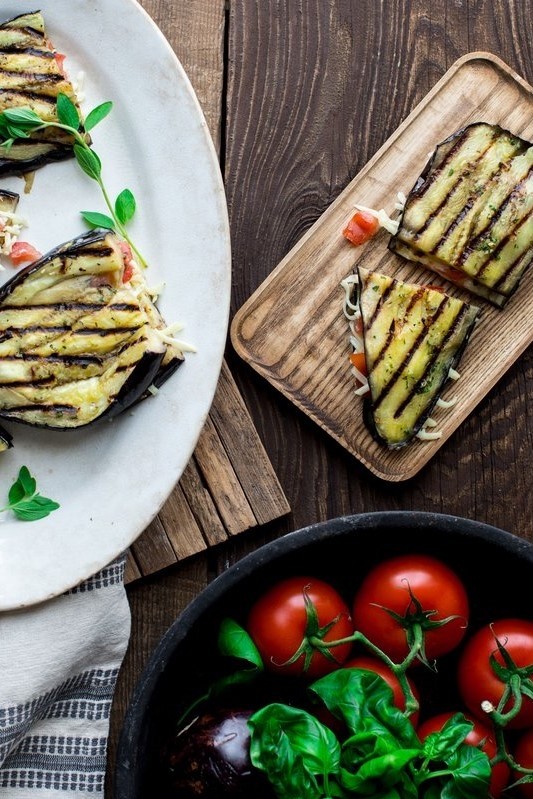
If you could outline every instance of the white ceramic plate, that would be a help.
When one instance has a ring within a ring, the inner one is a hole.
[[[2,455],[0,471],[0,503],[24,463],[36,477],[40,492],[60,502],[61,508],[38,522],[20,522],[8,513],[0,514],[0,611],[25,606],[59,594],[101,568],[130,545],[153,518],[177,482],[192,453],[212,401],[223,356],[228,321],[230,286],[230,251],[226,204],[217,159],[198,103],[184,71],[164,37],[135,0],[42,0],[40,5],[53,45],[68,56],[65,65],[71,79],[84,72],[84,113],[105,99],[114,101],[112,114],[93,131],[94,148],[102,158],[105,179],[113,196],[128,186],[137,197],[138,209],[130,234],[150,264],[147,279],[150,284],[166,283],[159,305],[167,322],[181,321],[185,329],[178,335],[198,348],[158,394],[109,423],[63,433],[5,424],[14,437],[14,448]],[[23,183],[19,178],[2,179],[0,186],[21,192],[19,211],[30,223],[21,236],[43,252],[85,230],[79,210],[105,210],[97,185],[81,173],[73,160],[38,169],[30,195],[23,195]],[[17,0],[2,3],[2,20],[26,11]],[[13,272],[6,270],[0,278],[9,278]]]

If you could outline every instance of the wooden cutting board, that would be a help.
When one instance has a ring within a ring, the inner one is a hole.
[[[218,544],[259,524],[263,524],[288,513],[290,508],[273,468],[226,363],[224,362],[210,413],[192,458],[173,492],[154,521],[132,546],[126,568],[126,582],[154,573],[214,545]]]
[[[232,342],[239,355],[381,479],[399,482],[415,475],[441,447],[533,339],[530,310],[533,305],[533,273],[529,273],[503,312],[439,280],[435,275],[387,251],[388,234],[383,230],[364,246],[354,248],[343,239],[342,231],[356,203],[393,213],[397,192],[409,192],[437,144],[469,123],[480,121],[496,123],[529,140],[533,137],[533,89],[497,57],[487,53],[473,53],[458,60],[237,313],[231,328]],[[376,442],[363,423],[361,399],[353,394],[356,384],[349,367],[349,329],[342,311],[343,293],[339,282],[354,270],[355,263],[413,282],[445,285],[448,293],[482,306],[481,317],[459,367],[462,377],[444,394],[444,398],[458,397],[452,410],[439,409],[433,414],[443,437],[431,442],[414,441],[402,450],[391,451]]]

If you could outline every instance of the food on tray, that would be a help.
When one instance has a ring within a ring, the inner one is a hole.
[[[478,308],[445,294],[439,289],[406,283],[386,275],[359,268],[353,279],[343,282],[348,291],[347,304],[352,311],[350,325],[360,328],[360,336],[355,330],[351,340],[354,349],[364,353],[369,395],[365,403],[365,421],[376,439],[394,449],[404,446],[417,435],[422,438],[438,438],[440,433],[426,430],[435,424],[429,416],[437,404],[448,408],[453,402],[441,401],[440,396],[450,377],[458,377],[455,368],[465,347],[479,312]]]
[[[184,345],[172,338],[148,291],[142,271],[132,258],[128,247],[115,233],[99,229],[85,234],[52,250],[17,274],[0,289],[0,418],[56,429],[78,428],[103,417],[110,418],[157,389],[182,362]]]
[[[0,25],[0,111],[19,107],[30,108],[46,121],[57,121],[56,100],[60,93],[67,95],[80,111],[73,84],[65,75],[63,69],[63,56],[57,52],[47,38],[42,14],[37,11],[20,15]],[[21,174],[35,169],[47,163],[71,157],[73,153],[71,136],[57,127],[32,132],[30,138],[16,140],[10,145],[0,146],[0,175]]]
[[[419,262],[454,283],[502,307],[516,289],[523,274],[533,259],[533,145],[496,125],[475,123],[454,134],[437,146],[435,152],[407,198],[398,231],[389,244],[390,249],[410,260]]]

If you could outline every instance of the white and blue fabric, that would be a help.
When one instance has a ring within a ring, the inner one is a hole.
[[[103,796],[110,712],[117,677],[127,646],[130,630],[130,611],[124,587],[124,559],[123,557],[66,594],[31,608],[18,611],[0,613],[0,799],[62,799]]]

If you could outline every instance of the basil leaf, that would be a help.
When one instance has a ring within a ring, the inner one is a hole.
[[[464,741],[466,737],[473,727],[473,723],[466,720],[462,713],[457,713],[445,722],[441,730],[430,734],[423,743],[423,753],[425,757],[435,760],[446,760],[446,758],[451,756]]]
[[[93,128],[107,116],[113,107],[113,103],[110,100],[97,106],[89,112],[84,122],[84,127],[87,132]]]
[[[441,792],[442,799],[485,799],[489,794],[489,786],[491,771],[489,760],[486,754],[475,747],[463,743],[456,750],[451,757],[445,761],[450,770],[450,774]]]
[[[397,749],[381,755],[371,757],[364,762],[354,775],[343,768],[342,773],[341,784],[349,790],[357,794],[370,795],[375,795],[376,787],[383,786],[386,790],[404,781],[405,776],[411,783],[413,792],[416,788],[405,772],[406,766],[420,756],[420,749]]]
[[[74,144],[73,150],[77,161],[82,170],[90,177],[95,180],[98,180],[101,174],[101,162],[98,156],[94,151],[79,144]]]
[[[133,194],[129,189],[125,189],[117,196],[115,203],[115,213],[120,223],[124,225],[132,219],[136,209],[136,202]]]
[[[333,732],[306,711],[275,703],[263,708],[252,715],[248,722],[251,732],[250,755],[253,765],[266,773],[278,796],[284,799],[299,799],[303,796],[318,799],[325,796],[316,778],[321,777],[323,781],[329,782],[328,777],[338,772],[340,755],[340,746]]]
[[[112,218],[107,215],[97,212],[83,211],[80,212],[83,219],[92,227],[98,228],[98,227],[111,230],[115,230],[115,224]]]
[[[362,669],[339,669],[313,683],[309,690],[321,699],[330,712],[345,723],[349,730],[353,733],[364,731],[391,735],[402,748],[422,748],[411,722],[394,704],[392,690],[384,680],[373,672]]]
[[[252,639],[245,629],[232,619],[227,618],[222,621],[220,626],[218,638],[218,647],[221,655],[233,657],[246,661],[262,671],[264,667],[262,659],[260,654]]]
[[[78,111],[76,107],[69,97],[65,93],[60,93],[57,98],[56,109],[58,118],[61,123],[70,127],[77,131],[80,126],[80,119]]]

